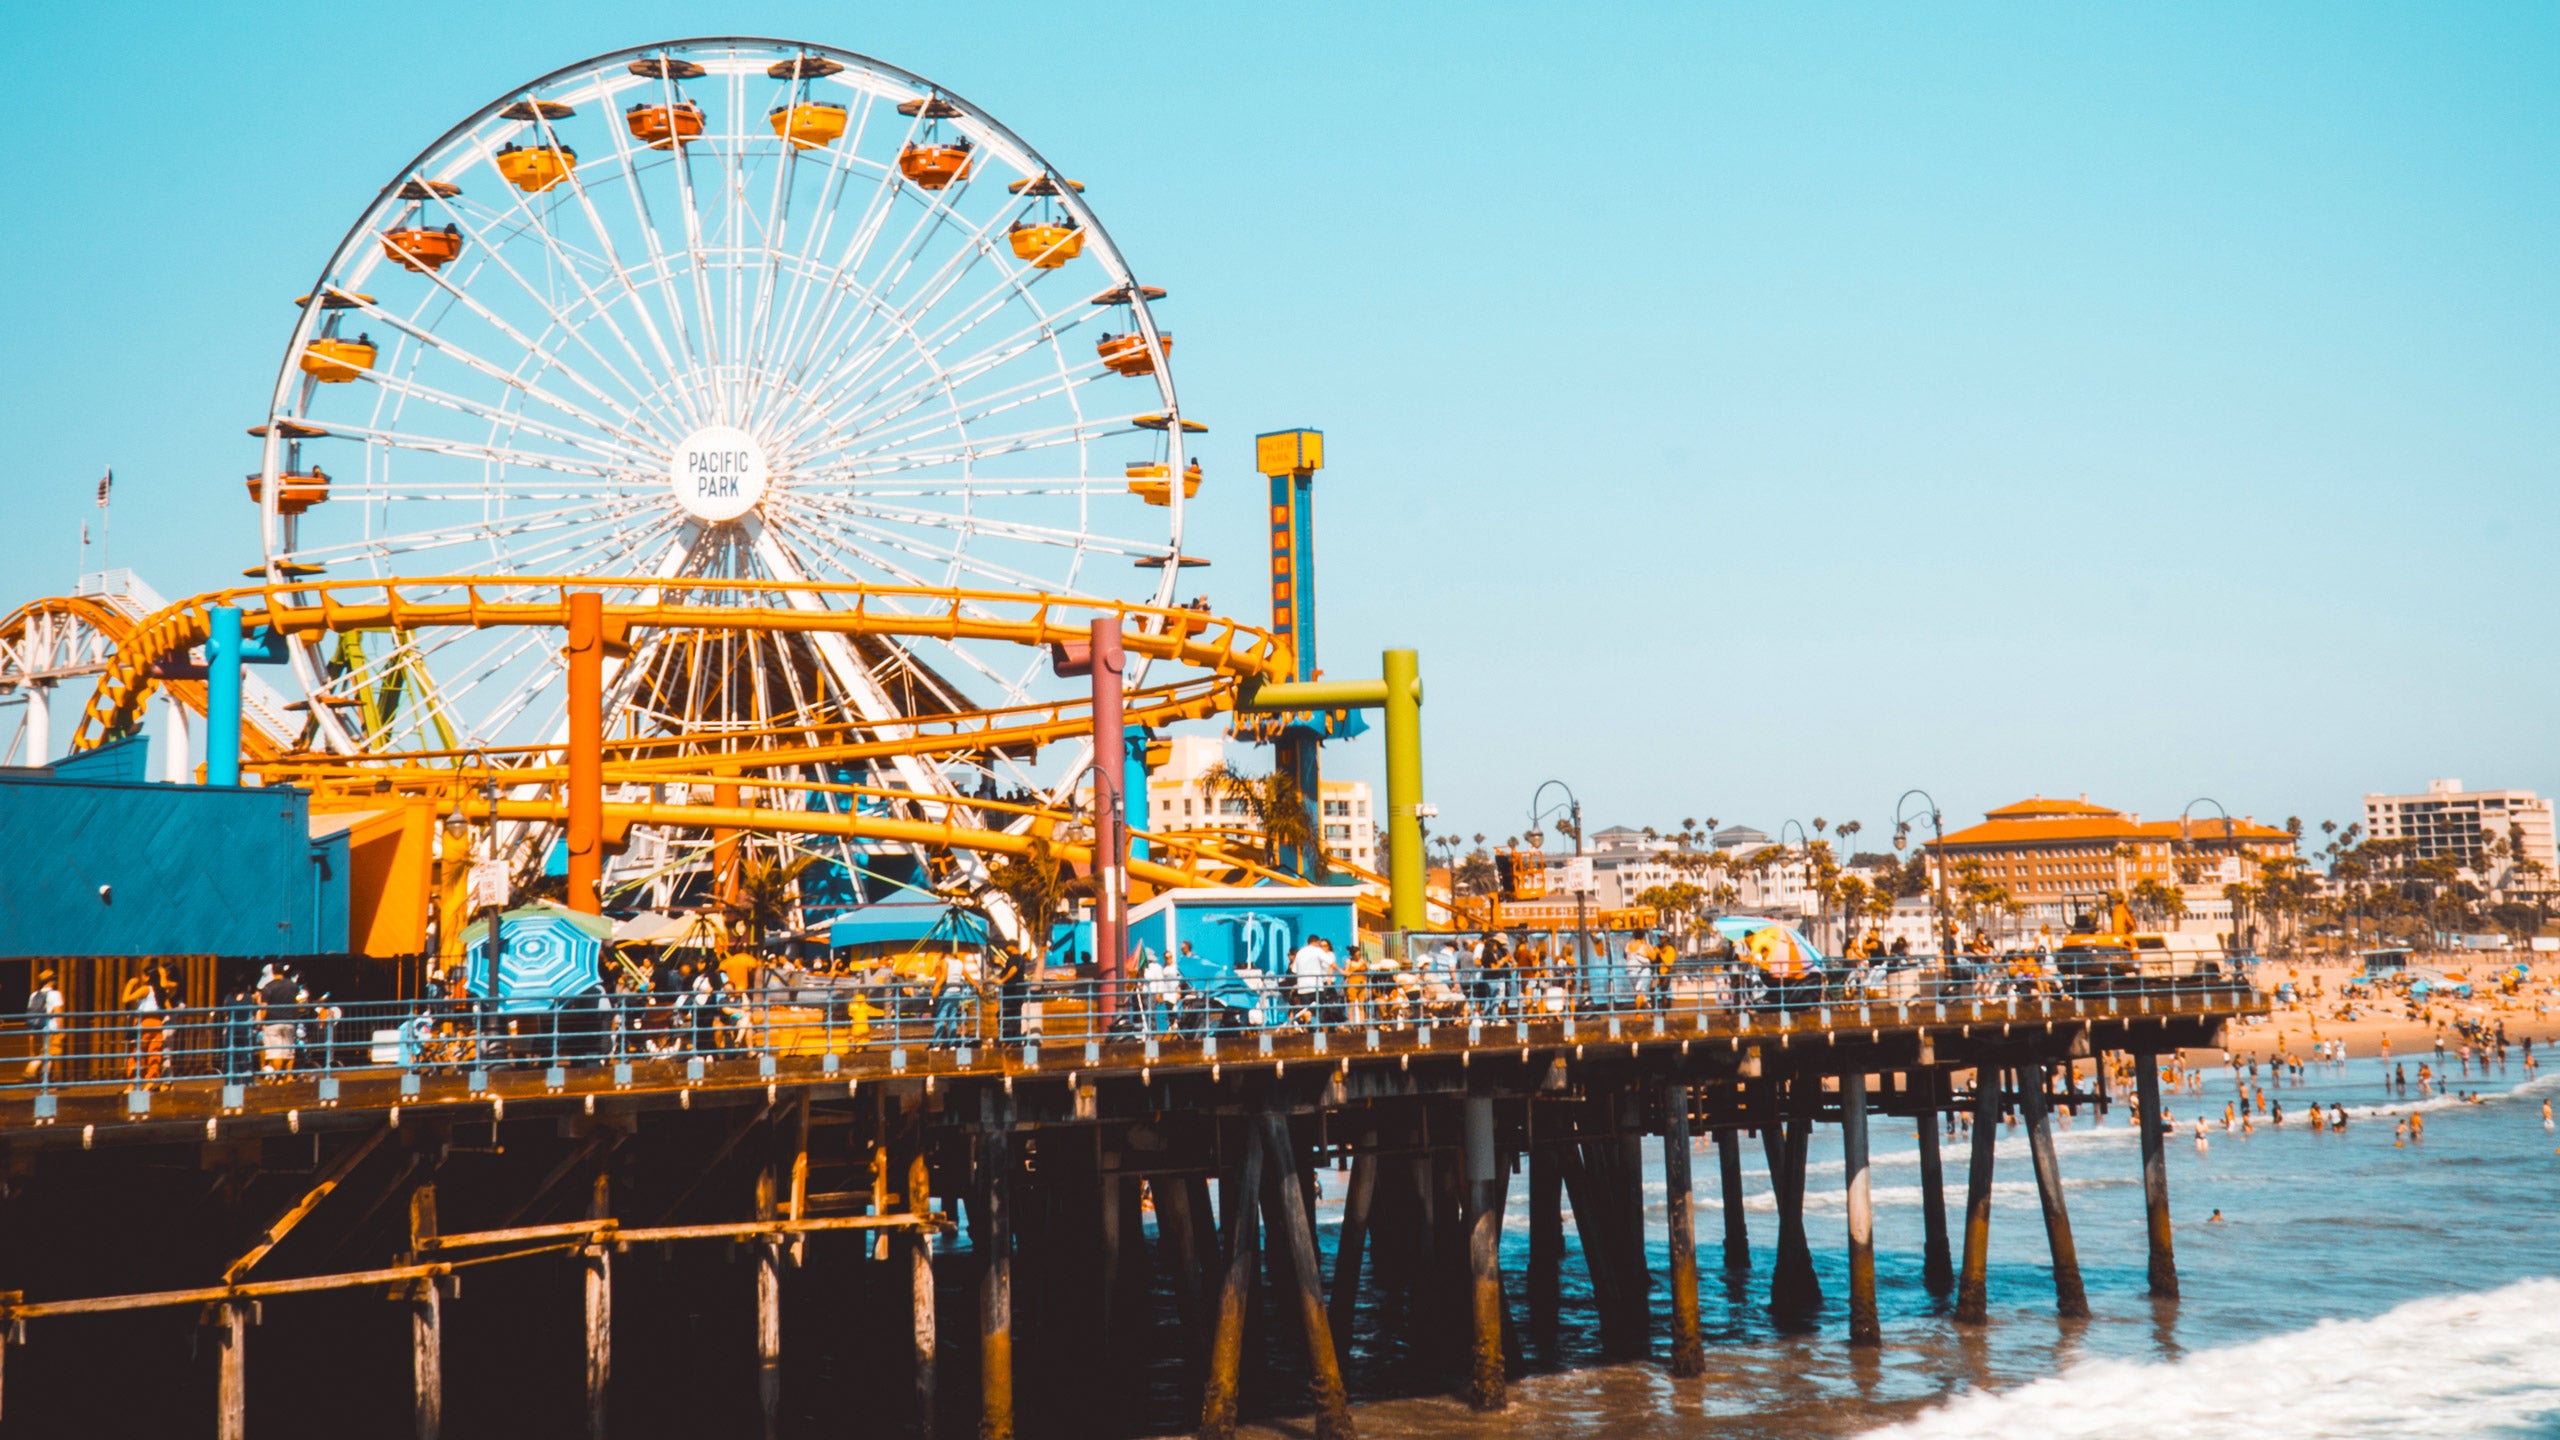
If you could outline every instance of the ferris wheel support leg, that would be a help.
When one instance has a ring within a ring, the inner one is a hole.
[[[235,605],[210,607],[207,657],[206,783],[210,786],[238,786],[240,781],[242,689],[242,613]]]
[[[599,914],[603,856],[602,785],[603,697],[603,596],[596,591],[579,591],[568,595],[567,693],[567,903],[572,910]]]

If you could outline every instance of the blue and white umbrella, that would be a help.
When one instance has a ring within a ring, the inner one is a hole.
[[[499,920],[500,949],[494,987],[491,982],[487,921],[478,922],[465,931],[468,989],[475,998],[495,998],[505,1010],[543,1009],[562,999],[599,992],[603,987],[599,966],[602,949],[611,936],[610,921],[550,904],[539,903],[502,913]]]

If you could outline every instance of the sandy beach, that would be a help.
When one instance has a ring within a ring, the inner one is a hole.
[[[2498,994],[2488,978],[2512,962],[2483,956],[2464,966],[2434,967],[2473,983],[2473,999],[2435,1001],[2412,1011],[2400,994],[2386,989],[2356,1002],[2342,998],[2347,982],[2357,971],[2356,964],[2264,962],[2258,969],[2259,984],[2270,989],[2292,981],[2297,999],[2278,1005],[2265,1020],[2233,1025],[2226,1037],[2228,1049],[2263,1056],[2285,1050],[2303,1054],[2314,1041],[2345,1041],[2350,1059],[2382,1055],[2385,1040],[2393,1057],[2432,1055],[2436,1033],[2466,1018],[2487,1026],[2503,1021],[2511,1045],[2530,1037],[2538,1050],[2560,1037],[2560,973],[2538,973],[2511,995]],[[2190,1050],[2190,1061],[2218,1065],[2223,1052]],[[2560,966],[2545,964],[2545,972],[2560,972]]]

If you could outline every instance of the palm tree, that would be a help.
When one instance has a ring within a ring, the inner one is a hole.
[[[739,865],[732,904],[747,930],[752,948],[761,955],[769,929],[787,925],[797,900],[797,887],[800,877],[819,858],[807,853],[785,859],[761,860],[749,855]]]
[[[1309,857],[1309,870],[1321,874],[1324,856],[1320,833],[1310,813],[1310,806],[1294,775],[1281,768],[1261,776],[1245,775],[1221,763],[1210,768],[1202,777],[1204,788],[1212,798],[1241,802],[1250,818],[1254,833],[1247,842],[1264,864],[1278,869],[1283,851],[1291,851]]]
[[[1057,924],[1069,917],[1074,899],[1094,892],[1091,880],[1073,876],[1056,856],[1047,838],[1034,835],[1024,855],[1003,857],[988,868],[985,882],[959,902],[988,920],[987,902],[990,896],[1002,896],[1020,923],[1020,941],[1014,948],[1027,968],[1036,968],[1045,961],[1049,942]],[[987,933],[996,934],[996,928],[990,923]]]

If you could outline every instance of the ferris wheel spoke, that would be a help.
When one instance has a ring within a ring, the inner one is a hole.
[[[825,426],[828,435],[875,425],[929,403],[938,394],[955,396],[971,383],[1018,360],[1055,345],[1058,337],[1082,323],[1082,315],[1061,324],[1057,315],[1035,313],[1029,321],[1007,335],[956,361],[943,361],[937,352],[921,350],[901,367],[880,374],[871,392],[843,400],[838,406],[813,406],[813,413],[824,414],[830,407],[841,411]],[[1097,358],[1067,372],[1075,384],[1104,379],[1108,373]],[[966,335],[974,325],[955,331],[953,339]],[[931,371],[922,378],[912,379],[920,369]],[[905,381],[904,389],[892,389]]]
[[[439,202],[485,264],[493,264],[548,316],[553,327],[573,340],[640,405],[656,415],[661,425],[676,418],[664,413],[662,400],[649,388],[627,377],[572,318],[507,258],[503,246],[490,244],[484,234],[471,226],[449,196]],[[575,285],[587,313],[593,314],[641,374],[649,373],[649,364],[622,328],[603,297],[597,294],[584,268],[567,263],[560,246],[549,247]],[[536,346],[487,306],[471,299],[466,289],[453,285],[440,270],[428,272],[432,281],[468,309],[531,350]],[[611,262],[600,258],[597,269],[611,270]],[[669,431],[688,428],[678,419]],[[614,404],[600,393],[596,397],[604,403]],[[550,238],[547,226],[541,229],[546,239]]]
[[[1132,430],[1128,416],[1097,416],[998,435],[978,437],[966,433],[964,419],[947,417],[932,427],[863,450],[840,449],[830,453],[844,457],[832,465],[814,466],[810,462],[827,456],[800,459],[801,474],[825,478],[839,471],[881,475],[899,470],[984,462],[998,457],[1084,443]],[[924,440],[958,430],[958,443],[925,448]]]
[[[893,166],[877,166],[877,178],[862,217],[825,281],[826,304],[821,313],[821,322],[811,328],[808,353],[813,359],[827,351],[818,347],[834,330],[835,316],[847,294],[858,289],[844,284],[847,276],[858,272],[889,227],[905,184]],[[928,200],[896,247],[900,252],[928,237],[935,216],[958,197],[940,193]],[[925,121],[920,115],[911,119],[897,142],[901,150],[914,142]],[[858,159],[848,146],[842,158],[831,162],[851,169]],[[796,367],[796,352],[786,349],[783,355],[786,370]],[[857,290],[864,297],[876,293],[876,286]],[[863,319],[858,309],[854,321]]]
[[[399,375],[376,369],[365,372],[367,379],[381,388],[513,431],[522,431],[614,462],[655,468],[655,456],[632,447],[627,438],[615,433],[608,438],[624,442],[608,446],[605,438],[549,424],[519,412],[502,409]]]
[[[910,314],[929,314],[977,263],[993,255],[985,233],[1004,216],[1000,212],[972,236],[970,243],[952,263],[966,260],[941,283],[929,285],[923,294],[903,301],[893,319],[886,298],[893,292],[889,284],[874,285],[865,297],[871,308],[883,321],[880,332],[858,347],[853,342],[860,336],[849,333],[837,360],[808,390],[818,404],[817,414],[838,395],[852,389],[884,357],[895,352],[903,342],[929,362],[940,347],[903,318]]]
[[[784,515],[769,521],[787,538],[796,537],[800,542],[792,552],[804,561],[817,561],[820,569],[854,584],[874,584],[884,575],[897,584],[919,589],[939,588],[931,577],[874,552],[860,551],[861,566],[850,564],[831,547],[834,539],[823,527],[803,525],[797,515]],[[967,664],[1007,687],[1014,684],[972,652],[954,648]],[[997,618],[997,612],[980,602],[962,600],[956,605],[960,613],[983,619]],[[870,603],[875,607],[901,614],[922,612],[893,597],[875,597]]]
[[[554,533],[576,526],[617,525],[642,509],[643,500],[629,499],[601,502],[586,500],[553,509],[491,519],[483,516],[465,528],[459,525],[364,537],[332,544],[301,547],[290,553],[297,560],[331,566],[361,558],[385,560],[398,556],[420,556],[449,551],[458,547]],[[673,519],[662,519],[654,523],[673,526]]]
[[[1056,576],[1043,576],[976,556],[961,546],[941,544],[917,535],[899,533],[859,517],[838,512],[826,514],[828,525],[842,537],[862,537],[874,548],[853,547],[867,560],[876,556],[881,546],[921,559],[936,562],[954,571],[973,574],[1007,588],[1019,588],[1042,593],[1070,593]]]
[[[769,346],[760,335],[756,353],[789,353],[816,268],[816,260],[832,234],[840,195],[859,170],[861,144],[879,97],[870,91],[857,91],[859,112],[849,117],[849,132],[840,158],[833,146],[822,150],[820,194],[815,206],[816,222],[805,225],[801,246],[789,268],[792,278],[779,339]],[[788,144],[777,171],[777,184],[786,185],[798,176],[805,153]],[[785,91],[785,103],[790,103],[791,94]]]
[[[1055,546],[1134,558],[1162,555],[1162,546],[1081,531],[1002,520],[975,514],[894,508],[834,497],[814,498],[801,502],[832,516],[958,532],[1029,544]]]
[[[923,438],[954,427],[963,428],[1003,413],[1069,395],[1077,389],[1112,377],[1098,365],[1042,372],[1003,388],[965,394],[963,380],[926,382],[867,412],[850,412],[801,443],[821,448],[840,438],[859,434],[864,439]],[[1045,342],[1034,341],[1009,360],[1038,351]],[[937,399],[945,403],[941,410],[930,408]],[[813,452],[822,456],[836,452],[822,448]],[[993,372],[992,366],[970,380]]]
[[[363,310],[429,349],[532,401],[537,401],[567,417],[621,441],[636,454],[646,453],[650,446],[649,438],[632,434],[620,424],[610,423],[547,389],[522,378],[437,333],[369,305]],[[571,375],[585,388],[584,378]]]
[[[651,275],[681,362],[669,357],[669,382],[686,384],[694,401],[696,425],[707,423],[721,413],[715,392],[704,391],[707,358],[697,347],[685,305],[676,288],[655,215],[648,201],[637,158],[622,128],[607,127],[638,231],[646,247]],[[611,255],[636,306],[646,314],[650,303],[640,297],[637,285],[610,238],[611,231],[593,205],[576,166],[568,170],[565,180],[577,193],[588,222]],[[677,175],[684,175],[680,157],[675,157]],[[690,209],[689,186],[685,190]]]

